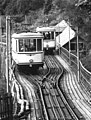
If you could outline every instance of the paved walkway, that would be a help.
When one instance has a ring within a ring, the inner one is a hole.
[[[87,120],[91,120],[91,106],[89,102],[88,102],[90,98],[88,97],[90,96],[86,96],[88,95],[84,93],[79,84],[77,81],[77,79],[76,74],[72,70],[65,60],[63,60],[60,56],[56,56],[56,57],[60,62],[64,68],[66,72],[66,73],[63,79],[63,85],[66,92],[69,97],[73,102],[74,104],[77,108],[83,115],[86,119]]]

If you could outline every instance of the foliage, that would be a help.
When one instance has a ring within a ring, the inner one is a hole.
[[[85,57],[82,61],[83,66],[89,71],[91,72],[91,55],[89,55]]]
[[[51,9],[52,5],[52,0],[46,0],[44,6],[44,14],[48,14]]]
[[[0,0],[0,14],[3,15],[17,15],[17,17],[13,19],[15,20],[13,21],[20,23],[18,22],[23,22],[25,19],[25,15],[27,16],[28,22],[28,23],[33,25],[37,25],[37,22],[41,24],[40,25],[44,23],[50,25],[56,24],[56,23],[61,21],[63,19],[70,22],[74,27],[78,26],[79,28],[79,32],[83,34],[81,35],[86,37],[86,41],[90,42],[91,31],[90,33],[91,27],[90,28],[91,24],[91,4],[90,0],[83,0],[83,2],[81,2],[82,0],[48,0]],[[85,1],[87,2],[84,2]]]
[[[3,14],[13,15],[20,14],[24,14],[24,15],[29,13],[30,10],[37,10],[42,7],[43,7],[44,0],[37,0],[39,1],[35,0],[0,0],[0,8],[1,6],[0,13]]]

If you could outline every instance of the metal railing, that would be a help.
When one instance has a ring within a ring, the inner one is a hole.
[[[84,90],[88,92],[91,97],[91,72],[89,72],[82,64],[80,60],[79,62],[79,69],[80,67],[79,72],[80,76],[79,83],[80,85],[83,89]],[[70,64],[73,70],[74,69],[77,75],[78,68],[77,67],[77,62],[78,64],[77,60],[77,56],[71,53],[70,54]],[[66,61],[67,62],[69,63],[69,51],[66,49],[62,47],[61,48],[61,55]]]

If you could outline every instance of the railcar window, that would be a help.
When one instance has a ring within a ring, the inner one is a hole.
[[[36,39],[19,39],[19,52],[27,52],[36,51]]]
[[[50,39],[50,33],[49,32],[45,32],[44,34],[43,32],[44,38],[44,40],[46,40]]]
[[[37,39],[37,51],[41,51],[42,49],[42,39]]]
[[[29,42],[29,51],[31,52],[32,51],[36,51],[36,39],[31,39]]]
[[[52,39],[54,39],[54,32],[45,32],[44,34],[43,32],[44,38],[45,40]]]
[[[20,39],[19,42],[19,52],[23,52],[24,48],[23,50],[23,39]]]
[[[43,33],[44,39],[46,39],[46,35],[47,34]]]
[[[51,39],[54,39],[54,32],[51,32]]]

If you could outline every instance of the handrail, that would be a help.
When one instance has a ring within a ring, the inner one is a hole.
[[[83,65],[79,59],[79,63],[80,69],[79,68],[80,77],[79,84],[84,86],[89,93],[91,94],[91,72],[88,71]],[[71,57],[70,58],[71,63],[70,61],[71,65],[71,67],[76,66],[74,67],[77,73],[77,56],[71,53],[70,54]],[[69,51],[63,47],[61,47],[61,55],[69,64]]]

